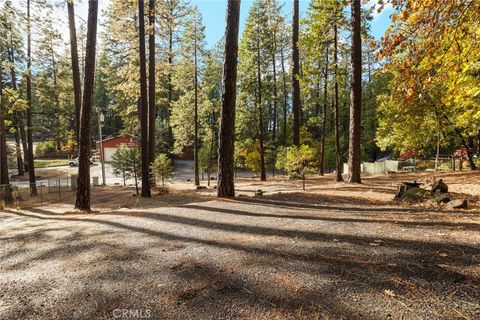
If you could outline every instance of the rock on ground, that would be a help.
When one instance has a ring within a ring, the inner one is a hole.
[[[454,209],[467,208],[468,206],[468,201],[465,199],[455,199],[457,200],[453,200],[447,203],[446,207],[449,209]]]

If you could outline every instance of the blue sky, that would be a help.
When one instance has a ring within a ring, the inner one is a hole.
[[[226,2],[223,0],[192,0],[193,4],[197,5],[203,17],[206,28],[206,35],[208,46],[212,46],[223,36],[225,25],[225,20]],[[374,19],[372,23],[372,31],[376,39],[378,39],[383,36],[385,31],[390,24],[390,15],[393,11],[388,7],[378,15],[375,10]],[[248,14],[249,9],[253,2],[253,0],[242,0],[241,5],[241,15],[240,20],[241,28],[240,30],[242,33],[244,24]],[[283,1],[279,0],[279,2],[284,4],[283,8],[285,16],[289,19],[291,19],[292,13],[292,0]],[[299,3],[300,10],[302,17],[305,16],[310,0],[300,0]],[[371,1],[367,6],[371,6],[377,1]]]
[[[205,26],[207,44],[210,48],[223,36],[225,28],[225,22],[226,0],[190,0],[192,4],[197,5],[202,15]],[[390,15],[392,12],[392,8],[387,6],[379,15],[374,10],[374,19],[372,23],[372,31],[375,38],[380,39],[390,24]],[[242,33],[244,24],[248,14],[249,9],[254,0],[241,0],[241,15],[240,20],[241,28],[240,30]],[[87,1],[77,2],[76,13],[86,20],[88,3]],[[292,0],[279,0],[279,2],[284,4],[283,8],[285,16],[290,20],[292,15]],[[301,16],[304,16],[310,2],[309,0],[299,0]],[[100,10],[104,10],[110,2],[110,0],[100,0]],[[371,6],[377,2],[376,0],[370,0],[366,6]],[[59,12],[61,18],[66,17],[66,14]],[[69,31],[65,28],[65,32]]]

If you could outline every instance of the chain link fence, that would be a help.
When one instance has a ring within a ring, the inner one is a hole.
[[[438,159],[432,158],[427,158],[411,160],[409,164],[415,166],[415,172],[433,172],[438,171],[443,172],[448,171],[452,171],[453,164],[452,163],[452,158],[443,157]]]
[[[457,163],[455,166],[455,159],[447,157],[442,157],[437,159],[433,158],[422,158],[402,160],[385,160],[373,162],[362,162],[361,169],[362,173],[366,175],[376,175],[392,173],[402,173],[441,172],[445,172],[461,170],[462,166]],[[344,162],[343,168],[343,172],[348,174],[349,170],[348,164]]]
[[[64,202],[71,203],[74,199],[76,188],[76,176],[66,174],[58,176],[42,179],[34,183],[24,182],[13,182],[8,185],[0,185],[0,208],[24,208],[44,206],[48,204]]]

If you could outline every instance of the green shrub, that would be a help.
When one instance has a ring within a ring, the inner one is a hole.
[[[44,155],[48,153],[56,151],[56,145],[55,141],[46,141],[44,142],[39,142],[36,147],[35,150],[35,155],[39,156]]]
[[[255,140],[248,139],[240,143],[237,143],[235,147],[236,149],[236,164],[241,167],[246,168],[257,174],[260,172],[261,162],[260,163],[259,141]]]
[[[15,201],[23,200],[22,199],[22,194],[18,187],[19,186],[14,186],[12,189],[12,196]]]
[[[277,154],[275,163],[275,167],[280,170],[285,170],[286,166],[286,162],[287,158],[288,147],[280,146],[277,151]]]
[[[416,162],[416,166],[417,170],[423,170],[430,169],[434,168],[434,162],[433,162],[430,160],[419,160]]]
[[[111,163],[114,175],[123,177],[124,186],[126,179],[134,177],[136,186],[138,192],[137,180],[141,175],[141,157],[140,150],[136,148],[131,148],[126,146],[122,146],[113,154]]]
[[[450,161],[442,163],[438,167],[438,169],[443,170],[450,170],[452,167],[452,163]]]
[[[7,144],[7,157],[8,169],[13,169],[17,168],[17,162],[16,151],[16,147],[12,145]]]
[[[172,161],[167,155],[163,154],[159,154],[156,158],[153,164],[152,169],[154,174],[157,181],[161,181],[162,185],[160,188],[165,189],[165,181],[172,177],[173,175],[174,169]]]
[[[305,175],[315,172],[316,168],[318,165],[316,161],[316,149],[313,148],[307,145],[303,145],[299,147],[293,146],[284,149],[280,149],[277,156],[276,167],[279,169],[283,169],[287,172],[290,177],[295,178],[301,177],[303,181],[303,189],[305,189]]]

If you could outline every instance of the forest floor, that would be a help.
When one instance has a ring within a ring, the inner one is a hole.
[[[427,203],[414,205],[398,204],[392,201],[398,184],[405,180],[431,181],[433,174],[397,175],[365,178],[362,186],[331,182],[333,176],[309,177],[306,191],[301,191],[301,181],[292,181],[279,177],[263,183],[253,179],[238,179],[237,184],[238,198],[218,201],[213,189],[194,190],[190,184],[177,182],[170,187],[170,193],[146,199],[135,197],[132,189],[118,186],[94,188],[92,201],[95,213],[87,214],[72,211],[73,196],[66,196],[59,202],[31,208],[25,203],[0,213],[0,319],[125,319],[129,318],[178,319],[480,319],[480,210],[477,202],[480,189],[480,175],[476,173],[442,173],[434,176],[444,179],[455,196],[469,199],[470,209],[453,211]],[[257,188],[265,192],[263,196],[253,196]]]

